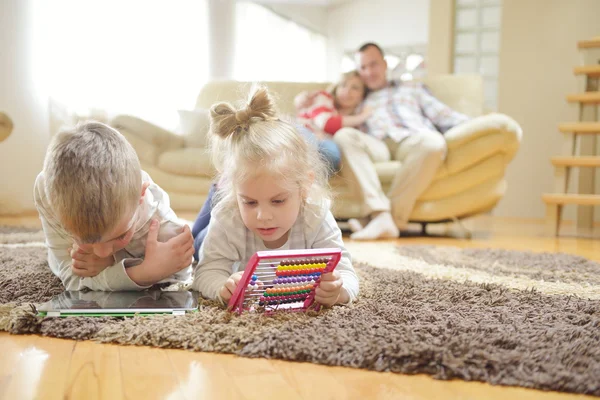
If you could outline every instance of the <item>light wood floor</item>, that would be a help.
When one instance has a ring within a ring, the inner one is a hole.
[[[477,382],[451,381],[438,381],[426,376],[413,376],[261,359],[245,359],[227,355],[127,346],[103,345],[86,341],[80,342],[29,335],[10,335],[3,332],[0,336],[0,398],[7,399],[53,398],[114,399],[128,398],[159,399],[312,399],[389,399],[572,399],[585,397],[580,396],[507,387],[499,387]],[[449,238],[398,238],[397,243],[420,243],[474,247],[486,247],[570,253],[600,260],[600,244],[598,228],[586,239],[572,237],[572,227],[565,227],[564,236],[557,238],[545,236],[543,221],[486,217],[480,217],[466,223],[475,235],[472,240]],[[0,218],[0,224],[40,226],[36,217]],[[431,231],[446,232],[446,227],[432,227]],[[457,234],[455,227],[448,227],[448,233]],[[192,219],[194,215],[180,215]]]

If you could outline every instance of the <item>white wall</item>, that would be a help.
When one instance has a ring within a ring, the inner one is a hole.
[[[383,47],[391,47],[409,45],[425,45],[428,41],[430,0],[358,0],[353,2],[345,4],[329,9],[327,18],[328,52],[328,77],[333,80],[338,78],[342,58],[344,51],[353,51],[366,42],[375,42]]]
[[[33,76],[35,67],[41,60],[34,60],[32,54],[31,28],[33,21],[32,0],[1,0],[0,5],[0,76],[0,110],[8,114],[14,123],[13,133],[4,141],[0,143],[0,214],[15,214],[34,209],[32,196],[35,177],[42,167],[45,150],[49,142],[47,102],[41,95],[41,88],[35,86]]]
[[[325,35],[327,35],[327,8],[320,6],[313,6],[297,4],[263,4],[274,12],[291,20],[315,32]],[[264,2],[258,1],[256,3],[262,3]]]
[[[427,48],[427,75],[448,74],[453,72],[453,53],[454,31],[454,14],[455,0],[430,0],[429,21],[429,38]]]
[[[544,217],[545,207],[541,197],[543,193],[554,192],[554,170],[550,162],[550,158],[561,154],[561,133],[557,130],[560,123],[578,120],[577,106],[566,102],[565,95],[578,92],[582,89],[573,73],[573,67],[581,64],[581,55],[577,49],[577,41],[597,36],[599,31],[600,0],[574,0],[570,1],[556,0],[503,0],[499,79],[499,111],[512,117],[521,124],[523,131],[523,141],[515,159],[509,166],[507,174],[508,192],[495,211],[495,215],[522,217]],[[564,215],[566,219],[574,219],[575,206],[567,206]],[[596,207],[595,219],[600,222],[600,207]],[[576,179],[571,179],[571,190],[575,189]],[[600,193],[600,183],[597,183],[596,193]]]

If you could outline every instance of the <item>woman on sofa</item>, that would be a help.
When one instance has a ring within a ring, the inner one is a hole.
[[[297,112],[298,121],[311,130],[320,140],[328,140],[343,127],[360,127],[369,117],[372,111],[368,108],[364,108],[356,115],[356,111],[366,96],[366,87],[356,70],[342,74],[340,81],[329,90],[319,90],[311,92],[304,91],[297,95],[294,101]]]
[[[294,104],[297,110],[298,132],[304,136],[306,140],[318,147],[319,152],[329,166],[330,176],[336,173],[339,169],[341,161],[341,153],[336,143],[332,140],[332,136],[340,129],[344,127],[357,127],[363,124],[370,115],[370,109],[363,109],[360,113],[355,115],[357,109],[364,99],[366,94],[366,87],[356,70],[343,74],[339,82],[329,90],[322,90],[311,92],[302,92],[295,97]],[[195,220],[192,230],[192,234],[194,238],[195,256],[197,261],[200,247],[206,235],[211,213],[213,196],[217,186],[214,182],[209,191],[207,198]]]

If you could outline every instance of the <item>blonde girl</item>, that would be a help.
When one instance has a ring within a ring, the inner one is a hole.
[[[278,118],[270,95],[265,88],[258,87],[252,90],[246,106],[237,109],[226,103],[215,104],[211,109],[211,146],[214,164],[218,173],[219,184],[208,230],[199,252],[199,261],[194,274],[194,287],[205,297],[227,302],[236,288],[248,260],[256,251],[279,249],[341,248],[343,256],[335,272],[322,275],[321,283],[316,293],[316,301],[327,306],[348,303],[357,298],[359,283],[348,252],[345,248],[340,230],[330,210],[331,203],[327,186],[327,169],[315,147],[310,145],[294,126]]]

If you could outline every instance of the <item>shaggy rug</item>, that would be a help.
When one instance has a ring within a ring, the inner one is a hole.
[[[399,246],[392,243],[347,243],[362,283],[360,299],[350,306],[338,306],[313,314],[282,314],[271,317],[256,315],[233,316],[213,302],[201,301],[199,312],[182,316],[165,316],[122,318],[39,318],[34,315],[30,305],[41,302],[62,291],[61,284],[48,270],[41,232],[0,228],[0,329],[16,334],[31,333],[82,340],[228,353],[246,357],[261,357],[411,374],[424,373],[439,379],[456,379],[484,381],[495,384],[600,395],[600,264],[573,255],[532,253],[503,250],[424,246]]]

